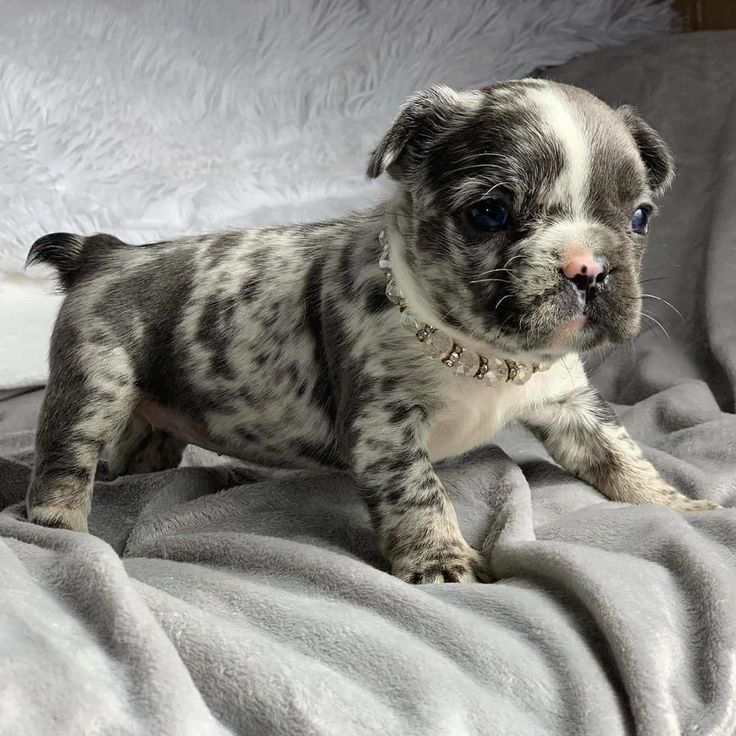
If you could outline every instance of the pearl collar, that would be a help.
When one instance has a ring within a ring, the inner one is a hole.
[[[457,374],[476,379],[489,387],[505,383],[520,385],[526,383],[535,373],[547,370],[551,366],[540,362],[524,363],[497,357],[485,356],[466,348],[444,332],[428,324],[422,324],[417,321],[410,309],[403,294],[394,279],[390,262],[390,246],[384,230],[380,231],[378,238],[382,251],[378,264],[387,277],[386,292],[388,300],[399,307],[402,325],[416,337],[431,358],[437,359]]]

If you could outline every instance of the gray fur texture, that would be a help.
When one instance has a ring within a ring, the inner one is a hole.
[[[378,542],[397,577],[416,583],[486,579],[484,559],[465,540],[432,462],[486,444],[505,422],[522,420],[541,438],[557,461],[616,501],[664,504],[685,510],[715,506],[680,494],[660,478],[586,379],[577,353],[606,343],[630,341],[639,329],[641,298],[639,279],[646,234],[632,230],[631,215],[638,209],[654,212],[654,199],[672,179],[672,159],[662,139],[630,108],[613,110],[585,91],[546,81],[520,80],[465,93],[440,86],[412,97],[369,159],[369,177],[387,173],[397,184],[395,196],[381,206],[334,221],[297,226],[223,233],[134,247],[107,236],[48,235],[33,245],[28,260],[54,264],[67,294],[55,327],[50,356],[50,378],[38,428],[36,466],[26,502],[29,520],[45,525],[86,530],[97,458],[106,443],[114,442],[111,467],[117,474],[175,467],[187,442],[251,461],[292,466],[327,465],[351,471],[374,521]],[[553,363],[524,385],[485,386],[428,359],[421,344],[401,327],[399,310],[385,298],[385,277],[378,266],[380,230],[390,240],[393,274],[416,315],[484,355]],[[509,213],[508,222],[493,232],[477,229],[469,213],[476,204],[500,201]],[[575,258],[594,259],[606,269],[582,291],[564,270]]]

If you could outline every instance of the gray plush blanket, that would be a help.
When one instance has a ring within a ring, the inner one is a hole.
[[[591,56],[551,72],[556,79],[586,86],[609,101],[633,103],[673,143],[680,175],[653,228],[645,290],[678,306],[682,320],[664,303],[648,297],[646,310],[669,331],[669,340],[654,321],[635,344],[589,362],[596,382],[617,405],[621,418],[668,480],[689,495],[714,499],[728,509],[685,515],[665,509],[612,504],[552,464],[539,445],[520,430],[507,430],[492,447],[440,467],[469,541],[487,546],[497,583],[411,587],[387,575],[376,551],[368,519],[350,479],[337,473],[296,473],[228,465],[192,450],[186,468],[106,482],[101,465],[88,535],[31,526],[22,520],[21,504],[32,458],[32,432],[41,392],[0,401],[0,687],[0,732],[10,734],[422,734],[732,734],[736,728],[736,320],[736,183],[735,34],[724,33],[673,37]]]

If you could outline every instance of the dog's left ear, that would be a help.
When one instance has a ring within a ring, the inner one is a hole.
[[[671,152],[659,133],[641,118],[633,107],[625,105],[617,109],[633,137],[646,168],[649,186],[658,194],[669,187],[674,177],[674,162]]]
[[[452,127],[453,122],[469,111],[463,95],[444,85],[440,85],[415,94],[404,104],[389,130],[370,155],[367,173],[369,178],[376,178],[385,171],[394,179],[407,181],[418,163],[442,134]]]

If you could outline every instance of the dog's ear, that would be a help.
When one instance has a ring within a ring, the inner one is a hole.
[[[367,172],[368,178],[376,178],[385,171],[393,178],[400,180],[405,179],[413,167],[445,131],[451,128],[453,121],[468,111],[468,105],[464,98],[464,93],[458,93],[443,84],[415,94],[403,105],[389,130],[370,155]]]
[[[625,105],[617,109],[633,137],[646,168],[649,186],[658,194],[669,187],[674,177],[674,162],[671,152],[659,133],[641,118],[633,107]]]

